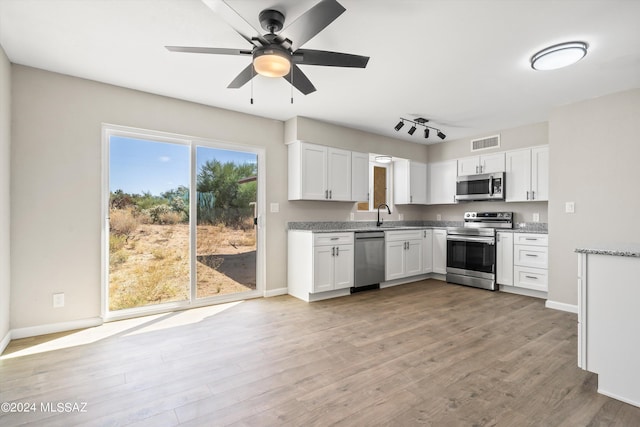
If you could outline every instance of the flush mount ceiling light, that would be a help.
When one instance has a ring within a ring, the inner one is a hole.
[[[404,122],[413,123],[408,132],[409,135],[413,135],[417,129],[417,126],[424,126],[424,138],[428,140],[430,133],[431,129],[437,132],[438,137],[442,139],[446,139],[446,136],[441,130],[426,124],[430,120],[420,117],[413,120],[408,119],[404,118],[400,118],[400,120],[394,128],[397,132],[404,126]]]
[[[375,161],[381,163],[390,163],[392,160],[392,156],[382,155],[381,156],[377,156],[375,157]]]
[[[253,65],[256,72],[261,75],[268,77],[282,77],[289,74],[291,67],[290,54],[285,50],[277,46],[272,45],[266,48],[260,48],[256,49],[253,55]]]
[[[586,55],[588,47],[587,43],[581,42],[567,42],[548,47],[538,52],[532,56],[530,60],[532,68],[536,70],[553,70],[565,67],[573,64],[579,61]]]

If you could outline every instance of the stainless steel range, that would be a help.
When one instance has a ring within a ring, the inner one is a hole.
[[[447,228],[447,271],[446,278],[447,282],[454,283],[491,290],[497,290],[495,276],[496,268],[495,264],[496,256],[496,229],[513,228],[513,212],[466,212],[464,216],[464,227]]]

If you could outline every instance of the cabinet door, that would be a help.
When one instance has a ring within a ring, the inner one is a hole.
[[[354,284],[354,245],[340,245],[336,247],[336,255],[334,258],[334,289],[351,288]]]
[[[446,244],[446,230],[433,230],[433,273],[446,274],[447,249]]]
[[[482,173],[486,173],[505,172],[505,155],[504,151],[499,153],[484,155],[480,156],[480,165]]]
[[[303,143],[301,146],[301,187],[302,199],[307,200],[325,200],[327,196],[327,149],[326,147]]]
[[[433,271],[433,230],[423,230],[423,273],[429,273]]]
[[[520,201],[525,201],[530,200],[531,166],[531,149],[524,149],[522,150],[510,151],[506,153],[506,175],[505,173],[506,199],[507,202]]]
[[[407,241],[407,247],[405,255],[405,275],[407,276],[420,275],[423,271],[422,264],[423,258],[422,243],[422,239],[418,240],[413,240]]]
[[[497,232],[496,255],[496,279],[498,284],[502,285],[513,286],[513,234],[506,232]]]
[[[405,241],[393,241],[385,243],[385,280],[391,280],[401,278],[405,276],[404,262],[405,256]]]
[[[351,201],[364,202],[369,200],[369,155],[365,153],[352,152],[352,179],[351,190],[352,192]]]
[[[314,275],[313,292],[323,292],[335,289],[334,288],[334,246],[318,246],[314,248],[314,260],[313,269]]]
[[[428,185],[429,189],[428,200],[428,204],[451,204],[455,203],[456,181],[456,177],[458,161],[453,160],[441,162],[428,164]]]
[[[351,153],[350,151],[333,148],[327,148],[328,167],[327,172],[327,188],[329,192],[329,200],[347,201],[351,200]]]
[[[474,157],[469,157],[458,159],[457,164],[457,176],[464,176],[478,174],[480,173],[479,166],[480,166],[479,161],[479,156],[472,156]]]
[[[549,146],[545,146],[531,149],[531,184],[532,200],[548,201],[549,176]]]
[[[411,161],[409,170],[410,172],[410,204],[427,204],[427,164],[415,162]]]

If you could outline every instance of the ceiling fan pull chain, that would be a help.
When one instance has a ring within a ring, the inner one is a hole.
[[[254,69],[255,68],[251,67],[252,72],[251,85],[251,92],[250,103],[252,106],[254,102],[253,97],[253,81],[255,76],[254,73]]]
[[[291,70],[290,86],[291,90],[291,104],[293,104],[294,103],[293,98],[293,67]]]

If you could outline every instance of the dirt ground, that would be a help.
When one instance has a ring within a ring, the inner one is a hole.
[[[140,224],[135,231],[128,236],[123,246],[118,249],[112,248],[110,252],[110,309],[115,310],[173,301],[189,299],[189,224],[162,225],[148,224]],[[201,298],[247,291],[256,288],[256,241],[254,229],[238,230],[220,226],[203,225],[197,227],[196,250],[197,297]]]

